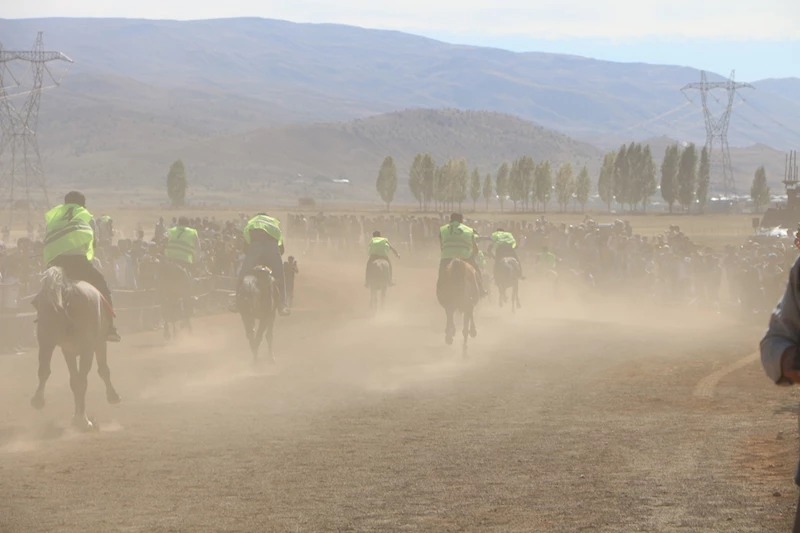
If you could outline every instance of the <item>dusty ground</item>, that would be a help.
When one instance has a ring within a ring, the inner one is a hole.
[[[398,287],[391,290],[384,315],[369,317],[361,264],[303,262],[294,315],[277,323],[277,365],[252,367],[236,315],[203,318],[196,323],[195,336],[165,345],[157,333],[130,334],[110,351],[114,380],[124,402],[116,408],[106,405],[99,377],[91,374],[89,411],[101,424],[100,433],[76,434],[67,427],[73,406],[64,364],[57,358],[47,392],[48,406],[38,413],[27,404],[36,382],[35,355],[0,357],[0,532],[262,532],[322,531],[743,532],[788,531],[796,492],[791,483],[796,453],[796,399],[792,391],[772,386],[755,360],[727,373],[723,370],[754,352],[762,331],[727,322],[724,318],[649,311],[610,304],[580,305],[571,298],[557,303],[535,295],[527,281],[522,291],[524,309],[515,316],[487,301],[477,312],[478,333],[467,358],[443,343],[443,316],[433,296],[435,270],[397,268]]]

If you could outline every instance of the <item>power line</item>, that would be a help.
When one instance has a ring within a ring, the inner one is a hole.
[[[39,31],[32,51],[13,51],[0,49],[0,130],[2,134],[0,141],[0,157],[7,152],[9,161],[0,168],[0,207],[7,207],[11,220],[19,203],[23,201],[29,223],[31,219],[31,208],[39,204],[47,206],[49,202],[46,182],[42,169],[42,162],[36,134],[42,90],[46,88],[44,84],[45,71],[56,87],[62,79],[57,80],[46,65],[52,61],[62,61],[71,64],[72,60],[61,52],[44,51],[42,33]],[[23,77],[18,78],[11,67],[12,63],[25,63],[26,75],[31,74],[30,85],[21,90]],[[16,106],[14,101],[22,101]]]
[[[732,71],[729,79],[722,82],[708,82],[705,71],[701,71],[701,82],[686,84],[681,90],[685,97],[691,101],[686,93],[687,90],[699,90],[701,99],[706,129],[706,147],[708,151],[711,165],[711,183],[722,189],[725,198],[736,194],[736,188],[733,173],[728,142],[728,130],[735,97],[739,89],[748,88],[755,89],[751,84],[734,82],[735,71]],[[712,96],[717,102],[725,106],[724,111],[717,117],[712,114],[708,105],[708,95]],[[722,102],[713,92],[720,89],[726,90],[727,96],[727,102]],[[715,144],[719,145],[715,151]]]

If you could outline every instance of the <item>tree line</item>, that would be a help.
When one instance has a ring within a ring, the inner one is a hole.
[[[493,177],[490,172],[482,176],[477,167],[470,172],[466,159],[450,159],[438,166],[430,153],[419,153],[415,157],[408,174],[409,189],[422,211],[435,210],[461,209],[464,202],[471,200],[474,211],[479,201],[483,201],[487,210],[492,199],[496,197],[502,212],[510,201],[514,210],[546,212],[549,204],[554,200],[562,213],[579,205],[583,211],[592,193],[593,185],[587,166],[583,166],[576,176],[571,163],[563,163],[554,170],[549,160],[534,161],[530,156],[522,156],[511,162],[502,162]],[[645,211],[658,190],[671,213],[677,204],[683,211],[703,213],[708,203],[711,165],[707,148],[698,149],[695,144],[673,144],[666,147],[660,170],[660,178],[649,146],[631,142],[605,154],[595,185],[598,196],[611,211],[615,203],[623,209]],[[397,170],[392,156],[387,156],[380,169],[376,187],[388,210],[397,187]],[[756,172],[751,190],[751,197],[757,210],[768,204],[770,196],[763,165]]]

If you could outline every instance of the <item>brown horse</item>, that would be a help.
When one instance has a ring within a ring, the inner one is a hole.
[[[455,333],[454,314],[457,310],[463,314],[463,351],[466,355],[468,336],[475,337],[477,333],[473,313],[474,308],[480,298],[480,292],[478,280],[479,274],[473,266],[462,259],[454,258],[447,265],[441,274],[437,290],[437,296],[440,303],[445,310],[447,321],[445,333],[446,344],[452,344]]]
[[[503,307],[507,300],[506,290],[511,288],[511,308],[512,312],[521,307],[519,295],[520,266],[518,260],[513,257],[505,257],[495,261],[494,274],[494,279],[498,288],[499,296],[499,306]]]
[[[261,341],[265,338],[268,346],[268,362],[274,363],[273,348],[273,337],[274,323],[280,298],[279,292],[270,269],[264,266],[257,266],[248,274],[244,278],[236,294],[236,301],[238,310],[241,316],[254,361],[258,360],[258,352]],[[258,330],[254,327],[258,320]]]
[[[56,346],[60,347],[67,363],[70,376],[70,386],[74,396],[75,411],[72,424],[82,430],[89,430],[94,426],[86,415],[85,398],[89,375],[95,354],[97,356],[98,372],[105,384],[107,400],[111,404],[118,404],[121,399],[112,385],[108,363],[106,337],[111,315],[110,309],[98,290],[88,283],[68,280],[60,267],[51,267],[44,273],[43,286],[33,303],[37,310],[37,339],[39,347],[39,385],[31,401],[33,408],[40,409],[45,406],[44,389],[51,372],[51,359]]]
[[[192,277],[188,270],[178,262],[161,257],[157,271],[157,288],[164,328],[163,332],[164,338],[168,340],[173,337],[177,336],[179,323],[181,328],[192,331],[191,318],[193,311]]]
[[[370,263],[368,269],[367,278],[370,289],[370,309],[375,310],[379,307],[382,309],[385,304],[386,293],[391,280],[389,263],[387,259],[379,258]]]

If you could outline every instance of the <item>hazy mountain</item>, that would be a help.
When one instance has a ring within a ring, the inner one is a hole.
[[[380,164],[387,155],[393,155],[398,166],[400,195],[406,190],[408,168],[417,152],[430,151],[440,164],[450,157],[466,157],[471,168],[477,166],[482,173],[495,172],[500,163],[526,154],[538,159],[547,157],[555,164],[565,161],[595,166],[602,154],[594,147],[512,116],[489,112],[449,110],[408,110],[348,122],[265,127],[245,133],[193,140],[190,132],[175,125],[156,121],[143,124],[136,115],[125,115],[118,127],[144,133],[136,149],[114,149],[74,155],[81,145],[67,140],[47,162],[48,174],[55,181],[81,184],[85,187],[100,188],[110,181],[127,190],[161,189],[169,164],[179,157],[187,162],[194,188],[251,196],[257,194],[275,199],[293,201],[299,196],[314,196],[320,198],[371,199],[375,197],[374,184]],[[161,147],[147,138],[173,137]],[[333,179],[350,179],[350,185],[331,184]],[[98,144],[104,134],[98,131]]]
[[[703,143],[705,131],[698,93],[687,92],[695,104],[688,103],[679,88],[700,79],[699,71],[684,67],[601,61],[572,56],[538,53],[514,53],[502,50],[452,45],[404,33],[325,24],[300,24],[264,19],[245,18],[179,22],[123,19],[64,19],[0,20],[0,40],[6,48],[30,48],[37,30],[44,30],[46,48],[60,50],[76,60],[71,76],[85,74],[103,78],[129,79],[170,92],[143,91],[141,111],[148,112],[151,98],[159,102],[189,103],[176,111],[176,121],[204,123],[208,112],[216,126],[230,132],[275,123],[343,120],[406,108],[458,108],[509,113],[604,147],[660,135]],[[800,79],[755,81],[755,90],[742,91],[746,104],[737,96],[729,134],[733,147],[762,143],[783,150],[800,145]],[[90,85],[76,90],[98,93],[101,100],[115,99],[131,90],[127,83]],[[62,96],[60,89],[47,97],[56,103]],[[708,99],[715,108],[721,105],[714,98]],[[715,95],[724,103],[724,93]]]

